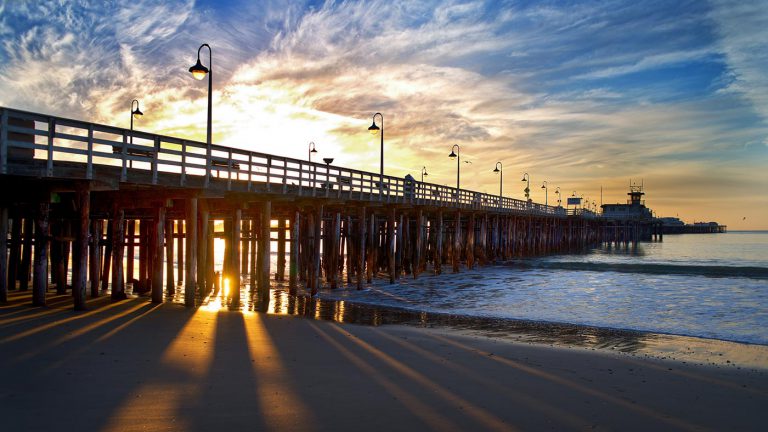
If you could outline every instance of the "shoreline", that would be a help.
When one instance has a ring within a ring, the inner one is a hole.
[[[382,325],[362,325],[250,311],[231,311],[208,304],[192,311],[172,302],[152,304],[145,297],[113,302],[106,298],[89,299],[87,312],[72,312],[68,297],[51,294],[51,307],[7,306],[0,307],[0,411],[9,430],[190,431],[219,430],[533,430],[707,430],[762,430],[764,407],[768,397],[768,369],[703,365],[606,349],[543,343],[536,336],[514,335],[520,340],[488,335],[487,329],[471,330],[438,326],[390,325],[386,314],[375,314]],[[336,311],[340,317],[354,313]]]
[[[364,325],[402,325],[411,327],[451,329],[466,335],[502,339],[514,342],[609,351],[708,365],[768,369],[768,345],[693,336],[565,323],[508,318],[488,317],[422,311],[343,300],[297,296],[295,306],[286,308],[283,312],[268,312],[277,315],[296,315],[308,318]]]

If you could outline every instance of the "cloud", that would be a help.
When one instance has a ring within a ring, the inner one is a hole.
[[[752,104],[755,110],[768,123],[768,76],[765,72],[768,68],[768,52],[765,47],[768,39],[768,9],[762,1],[731,2],[718,0],[712,2],[713,7],[710,16],[717,25],[717,31],[720,37],[716,46],[724,53],[734,79],[728,89],[744,95]],[[765,144],[768,145],[768,136],[765,136]]]

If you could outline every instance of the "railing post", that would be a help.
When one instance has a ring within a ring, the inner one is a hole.
[[[8,138],[8,134],[7,130],[8,124],[8,114],[7,109],[2,109],[2,113],[0,117],[0,174],[6,174],[7,172]]]
[[[154,141],[154,147],[155,151],[152,160],[152,184],[157,184],[158,180],[158,163],[160,152],[160,138],[157,136],[155,136]]]
[[[93,149],[94,143],[93,141],[94,127],[92,123],[89,126],[88,142],[87,155],[87,159],[86,178],[90,180],[93,178]]]
[[[54,118],[49,117],[48,126],[47,153],[46,172],[46,176],[51,177],[53,174],[53,147],[55,135],[55,131],[56,123]]]
[[[232,176],[232,170],[234,162],[233,161],[231,148],[229,151],[228,149],[227,168],[228,179],[227,184],[227,190],[229,191],[231,190]]]
[[[127,131],[123,131],[123,142],[121,152],[122,169],[121,170],[121,181],[123,182],[127,181],[127,168],[126,151],[126,147],[128,138],[126,132]]]
[[[272,162],[272,158],[271,156],[267,156],[267,162],[266,183],[266,188],[267,192],[270,192],[271,190],[270,178]]]
[[[283,159],[282,182],[283,187],[282,188],[282,194],[285,195],[287,194],[287,172],[288,164],[287,160]]]
[[[211,153],[212,151],[210,143],[206,143],[206,163],[204,183],[204,187],[208,187],[210,182],[211,172],[211,160],[212,156]]]
[[[247,191],[251,191],[252,187],[253,165],[253,153],[249,151],[248,168],[248,172]]]
[[[182,149],[181,162],[180,185],[185,187],[186,183],[186,140],[182,140]]]

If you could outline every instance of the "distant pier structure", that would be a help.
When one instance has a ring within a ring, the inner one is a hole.
[[[662,240],[664,232],[662,222],[654,217],[650,208],[646,207],[644,199],[643,183],[636,184],[630,181],[627,203],[621,204],[605,204],[601,205],[604,232],[602,236],[605,242],[628,242]]]
[[[185,305],[192,307],[211,292],[227,286],[232,307],[238,305],[241,287],[246,286],[255,302],[269,302],[270,280],[285,280],[292,294],[300,288],[310,295],[345,284],[357,287],[429,273],[437,274],[518,257],[573,251],[599,244],[607,232],[604,220],[594,214],[488,194],[280,156],[0,107],[0,302],[5,302],[8,290],[31,291],[33,305],[45,305],[50,288],[62,295],[71,293],[75,309],[85,309],[86,299],[108,294],[117,301],[133,293],[146,293],[154,303],[182,293]],[[224,268],[215,267],[214,256],[224,256]],[[249,147],[267,147],[277,143],[242,143]],[[277,252],[276,269],[270,255]]]

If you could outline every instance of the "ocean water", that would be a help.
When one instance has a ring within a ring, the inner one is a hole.
[[[559,255],[519,260],[438,276],[423,274],[416,280],[405,276],[392,286],[378,279],[372,286],[360,291],[350,288],[320,291],[321,298],[439,313],[552,322],[645,331],[768,345],[768,232],[731,232],[719,234],[666,235],[663,242],[640,243],[635,247],[612,247],[605,245],[582,254]]]

